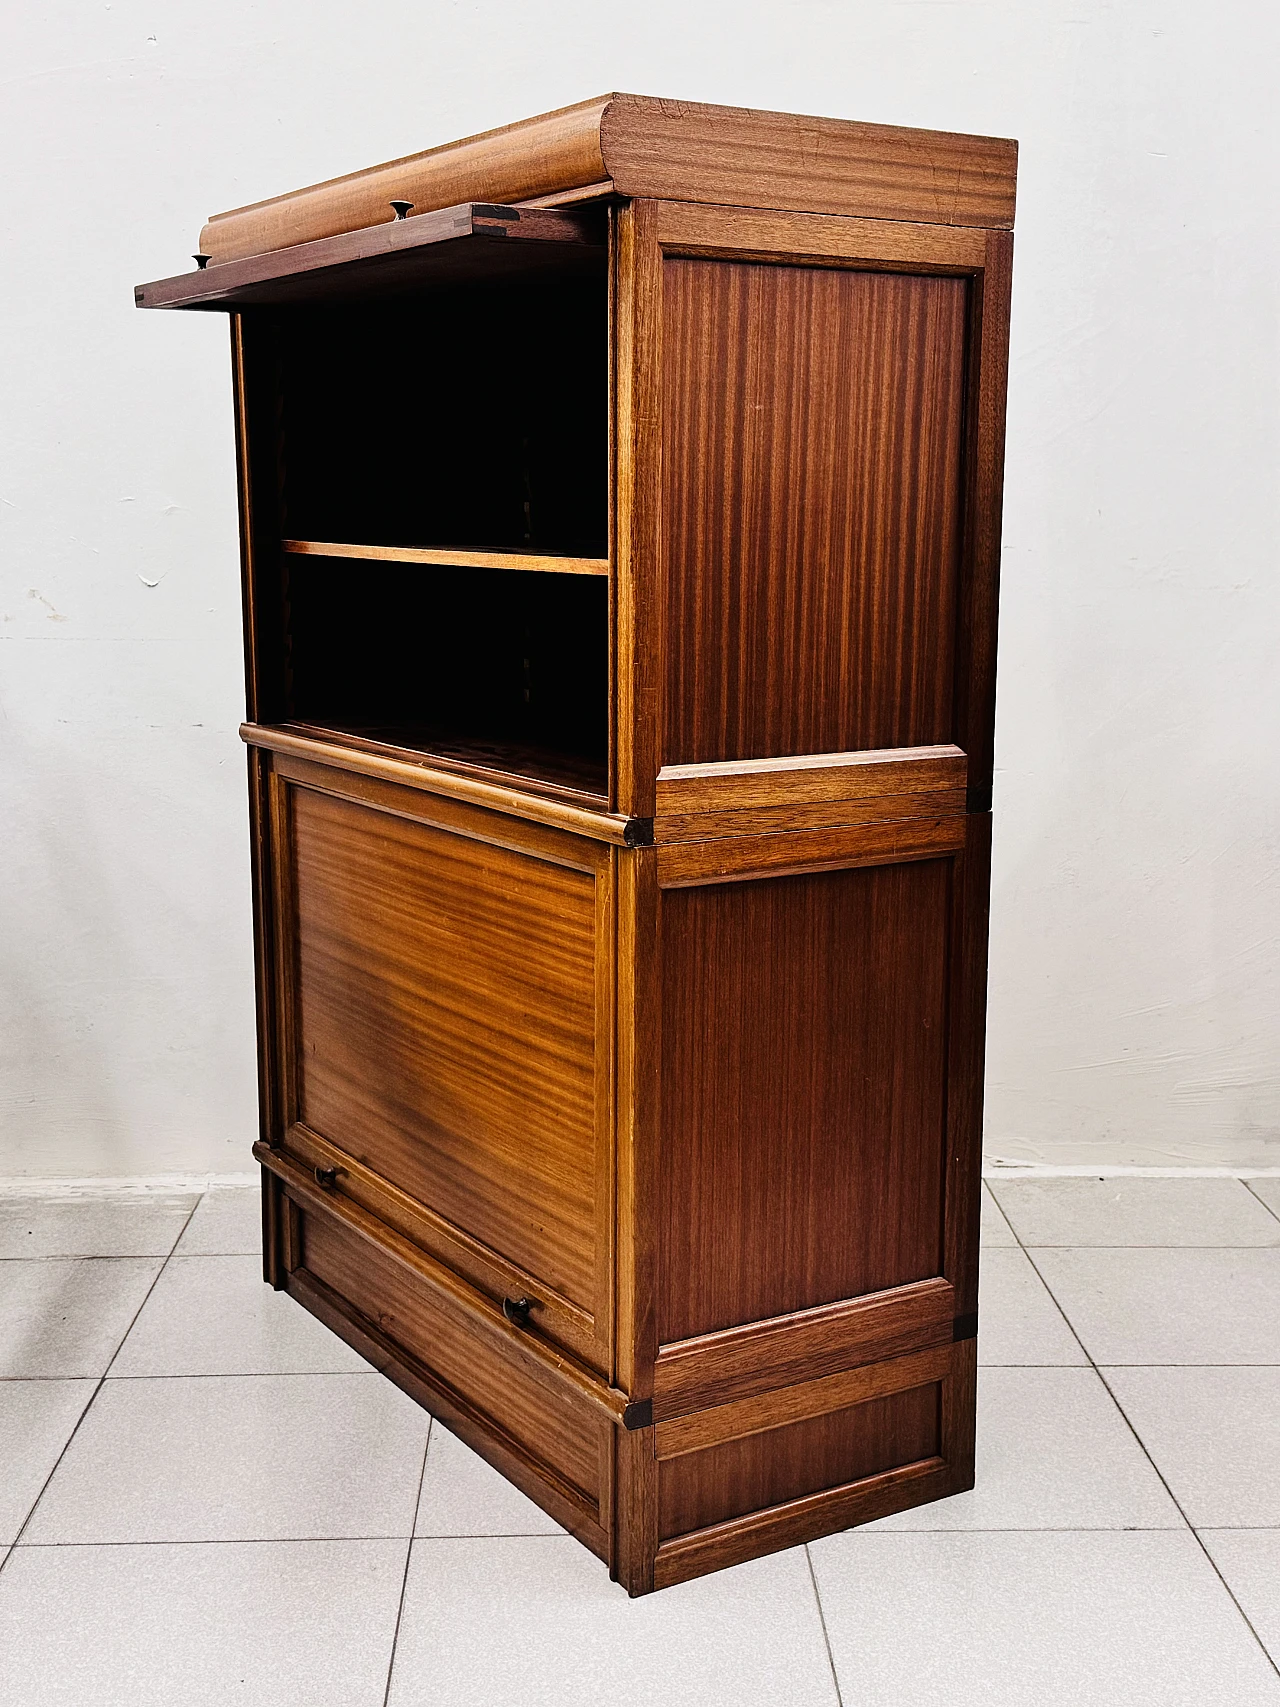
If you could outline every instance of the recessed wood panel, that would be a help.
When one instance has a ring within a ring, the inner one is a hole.
[[[953,738],[953,682],[961,529],[961,471],[968,283],[962,278],[667,257],[663,270],[663,496],[667,665],[664,764],[941,744]]]
[[[941,1272],[950,860],[930,861],[663,891],[661,919],[662,1019],[658,1337],[663,1344],[937,1276]]]
[[[829,1488],[842,1486],[896,1467],[936,1457],[940,1440],[940,1385],[929,1384],[663,1461],[659,1465],[659,1535],[663,1540]]]
[[[291,790],[294,904],[296,911],[296,1034],[298,1119],[469,1235],[590,1313],[598,1306],[604,1252],[598,1204],[609,1185],[599,1152],[601,1015],[599,1011],[597,875],[304,789]]]

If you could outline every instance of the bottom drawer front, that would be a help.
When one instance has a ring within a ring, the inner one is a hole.
[[[443,1303],[392,1260],[327,1216],[310,1211],[301,1214],[301,1269],[332,1290],[388,1340],[406,1351],[462,1411],[499,1435],[525,1459],[536,1476],[549,1476],[602,1523],[612,1430],[570,1393],[554,1393],[509,1361],[484,1329]],[[486,1443],[472,1439],[482,1452]]]
[[[662,1541],[904,1466],[938,1457],[941,1443],[941,1384],[933,1382],[665,1460],[659,1464],[659,1534]]]

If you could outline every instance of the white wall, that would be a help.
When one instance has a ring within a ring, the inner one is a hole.
[[[1262,3],[816,3],[661,0],[626,8],[572,0],[440,4],[58,2],[7,11],[3,81],[3,452],[0,456],[0,857],[3,861],[0,1174],[112,1174],[245,1169],[255,1118],[237,567],[226,325],[221,317],[137,314],[132,283],[183,269],[207,213],[613,88],[1019,137],[1022,145],[1009,427],[990,1019],[988,1152],[1061,1163],[1280,1163],[1280,997],[1277,974],[1278,529],[1276,12]]]

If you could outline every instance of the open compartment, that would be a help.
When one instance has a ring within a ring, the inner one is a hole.
[[[287,559],[288,720],[355,739],[409,749],[561,789],[603,797],[608,794],[608,582],[604,577],[307,557]]]
[[[297,310],[279,318],[282,533],[299,541],[557,555],[604,560],[608,552],[608,316],[603,255],[598,278],[517,279],[352,305]]]

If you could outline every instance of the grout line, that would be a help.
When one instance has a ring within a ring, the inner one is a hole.
[[[820,1593],[817,1582],[809,1544],[805,1543],[804,1550],[815,1597],[823,1638],[836,1696],[837,1707],[843,1707],[843,1698],[833,1654]]]
[[[1280,1214],[1254,1190],[1249,1180],[1243,1180],[1242,1183],[1253,1198],[1275,1219],[1280,1223]]]
[[[423,1457],[413,1515],[411,1520],[409,1540],[406,1547],[404,1567],[395,1623],[393,1633],[382,1707],[388,1707],[409,1574],[430,1446],[436,1423],[435,1418],[428,1413],[427,1437],[424,1443]]]
[[[1060,1244],[1038,1243],[1023,1244],[1023,1250],[1135,1251],[1140,1250],[1173,1251],[1226,1250],[1237,1251],[1274,1251],[1280,1241],[1273,1242],[1229,1243],[1201,1243],[1143,1244],[1124,1242],[1116,1242],[1101,1244],[1091,1244],[1081,1241]],[[986,1246],[980,1248],[1011,1248]]]
[[[178,1244],[190,1225],[200,1201],[198,1196],[181,1228],[178,1232],[168,1253],[164,1258],[145,1296],[131,1320],[104,1371],[102,1379],[104,1382],[110,1375],[111,1370],[122,1349],[170,1262]]]
[[[98,1378],[95,1386],[28,1511],[9,1551],[0,1565],[1,1573],[15,1552],[51,1482],[104,1384],[106,1375],[155,1288],[168,1263],[167,1256],[158,1269],[143,1298],[120,1339],[105,1372]],[[170,1254],[189,1224],[199,1202],[197,1198],[175,1239]]]
[[[234,1370],[109,1374],[103,1378],[113,1382],[181,1380],[186,1381],[204,1380],[277,1379],[339,1377],[367,1378],[381,1373],[372,1366],[365,1370],[327,1370],[319,1369],[297,1370]]]
[[[403,1535],[330,1535],[257,1536],[256,1535],[189,1537],[151,1537],[66,1541],[26,1541],[12,1544],[15,1551],[21,1546],[22,1551],[96,1548],[107,1547],[203,1547],[227,1545],[310,1545],[388,1543],[403,1542],[409,1539]],[[456,1539],[479,1540],[488,1537],[457,1537]]]
[[[140,1262],[167,1261],[173,1252],[155,1251],[147,1253],[47,1253],[38,1256],[20,1255],[0,1256],[0,1264],[11,1263],[94,1262]]]
[[[1196,1528],[1191,1523],[1186,1512],[1106,1377],[1104,1368],[1123,1367],[1115,1365],[1099,1366],[1084,1345],[1048,1282],[1028,1252],[1028,1259],[1052,1300],[1088,1358],[1090,1366],[1098,1376],[1140,1449],[1208,1562],[1273,1671],[1280,1677],[1280,1664],[1272,1656]]]

